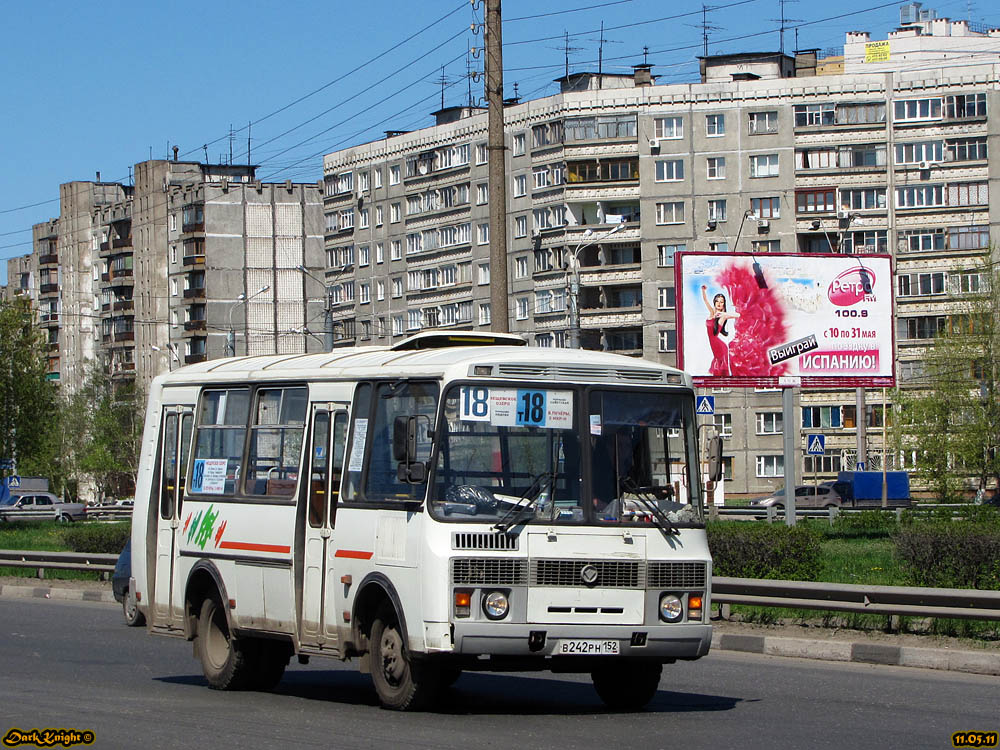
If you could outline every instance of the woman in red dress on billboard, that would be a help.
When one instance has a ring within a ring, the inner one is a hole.
[[[706,322],[706,326],[713,359],[710,368],[710,375],[715,377],[732,375],[728,345],[723,337],[727,336],[726,324],[729,319],[740,318],[739,314],[734,312],[727,312],[726,299],[724,295],[720,293],[715,295],[710,303],[708,298],[706,285],[701,285],[702,296],[708,310],[709,316]]]

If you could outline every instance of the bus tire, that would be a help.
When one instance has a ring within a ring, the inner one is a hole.
[[[127,626],[134,627],[145,625],[145,617],[139,608],[134,592],[130,587],[124,593],[122,604],[124,618]]]
[[[229,629],[225,610],[214,591],[202,604],[197,624],[197,634],[196,647],[204,675],[211,688],[221,690],[238,690],[246,688],[249,684],[254,672],[254,657],[255,648],[252,641],[243,641],[233,638]]]
[[[595,690],[607,707],[617,711],[640,710],[645,707],[657,692],[662,672],[662,664],[654,662],[619,662],[602,666],[594,670],[591,674]]]
[[[397,615],[390,609],[383,609],[372,623],[370,640],[372,680],[382,707],[392,710],[418,710],[432,704],[440,686],[428,665],[421,661],[413,659],[403,638]]]

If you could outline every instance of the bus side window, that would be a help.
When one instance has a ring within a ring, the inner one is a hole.
[[[314,416],[312,440],[312,452],[309,489],[309,509],[308,518],[310,527],[317,528],[323,525],[323,514],[326,498],[329,463],[328,459],[329,429],[330,414],[326,411],[317,411]]]
[[[161,445],[161,460],[160,515],[161,519],[169,519],[174,517],[174,506],[176,494],[177,458],[177,431],[178,415],[175,413],[165,414]]]
[[[307,409],[308,393],[305,387],[275,387],[257,389],[254,417],[250,430],[250,443],[244,490],[247,495],[294,496],[299,472],[299,467]]]
[[[340,495],[340,489],[346,445],[348,418],[347,412],[336,412],[334,420],[332,451],[333,455],[332,459],[330,491],[330,509],[329,513],[331,527],[334,523],[337,503]]]

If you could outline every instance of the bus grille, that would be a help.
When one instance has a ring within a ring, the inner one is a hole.
[[[704,589],[706,585],[706,564],[702,562],[667,562],[652,562],[648,563],[647,584],[649,588],[663,589]]]
[[[665,373],[661,370],[641,368],[612,368],[581,365],[544,365],[513,363],[500,363],[497,368],[498,374],[509,378],[562,379],[604,380],[661,383],[665,381]]]
[[[519,546],[519,536],[497,533],[457,532],[452,534],[452,549],[459,550],[517,550]]]
[[[526,559],[468,558],[453,558],[452,563],[452,580],[455,585],[523,585],[527,584],[526,567]]]
[[[531,579],[533,586],[578,587],[588,586],[582,574],[583,568],[591,566],[597,570],[597,579],[591,586],[601,588],[644,588],[642,567],[638,561],[626,560],[549,560],[541,559],[531,561]]]

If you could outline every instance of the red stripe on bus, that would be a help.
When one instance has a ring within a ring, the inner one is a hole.
[[[353,550],[336,550],[335,557],[349,558],[356,559],[367,560],[373,558],[373,552],[369,552]]]
[[[222,541],[219,545],[220,548],[248,551],[282,553],[290,553],[290,546],[253,543],[249,542],[244,542]]]

